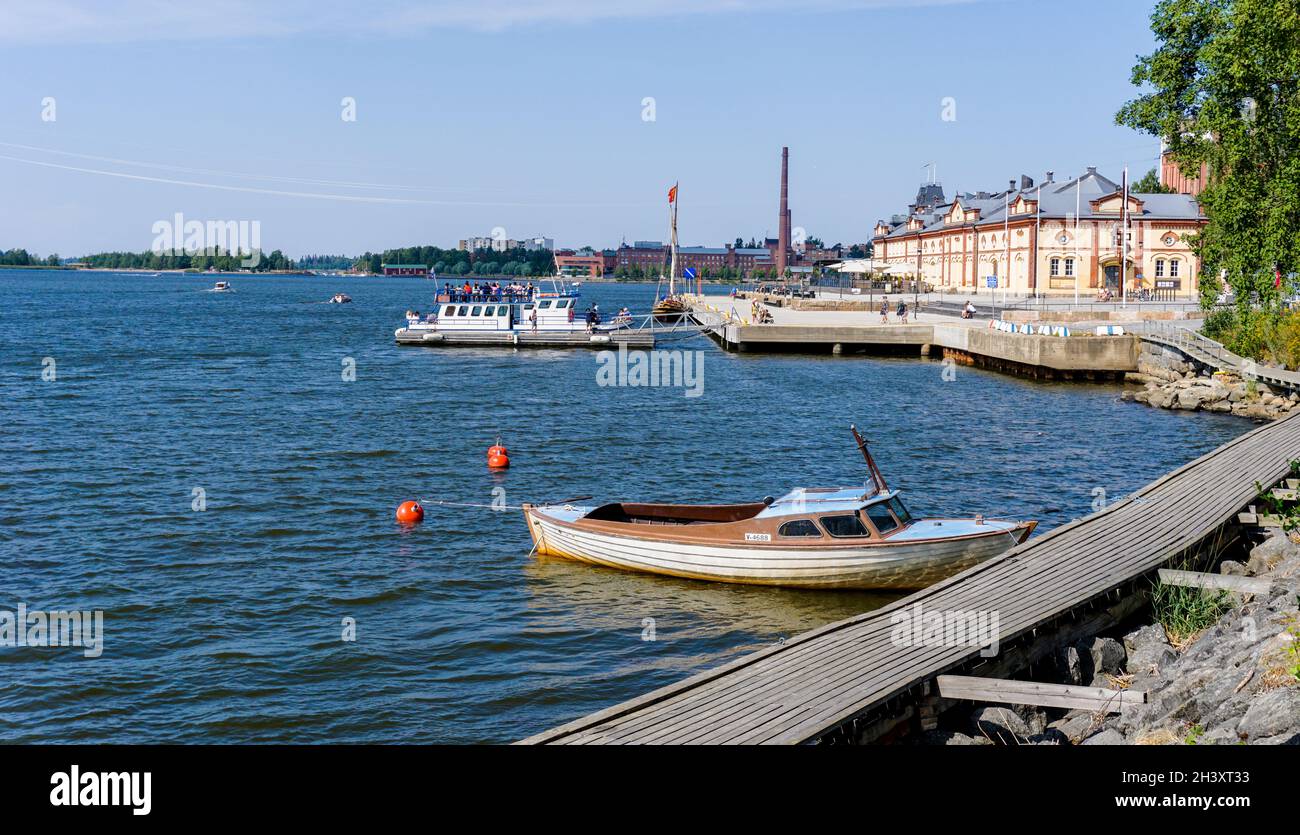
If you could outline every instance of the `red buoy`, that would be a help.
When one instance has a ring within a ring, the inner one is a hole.
[[[503,469],[509,467],[508,451],[498,438],[495,444],[490,447],[487,451],[487,463],[489,468],[494,469]]]
[[[396,518],[399,523],[407,525],[413,525],[422,522],[424,516],[424,512],[423,508],[418,501],[406,501],[399,505],[396,512]]]

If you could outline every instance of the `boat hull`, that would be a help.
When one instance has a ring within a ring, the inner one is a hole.
[[[988,533],[890,543],[792,547],[714,544],[613,534],[555,518],[543,508],[526,505],[524,511],[537,553],[625,570],[718,582],[821,589],[885,589],[908,590],[922,588],[995,556],[1027,538],[1034,526],[1033,522],[998,523],[990,521]]]

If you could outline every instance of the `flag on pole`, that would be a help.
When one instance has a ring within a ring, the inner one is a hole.
[[[668,196],[668,202],[671,204],[675,202],[678,187],[675,185],[669,189]]]
[[[1282,275],[1280,269],[1280,265],[1275,264],[1275,289],[1281,288],[1282,279]]]

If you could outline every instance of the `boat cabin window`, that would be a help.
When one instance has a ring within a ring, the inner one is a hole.
[[[878,503],[869,506],[864,510],[872,523],[880,534],[883,535],[899,527],[898,523],[891,514],[885,503]]]
[[[802,519],[789,522],[782,524],[778,530],[778,535],[784,537],[792,537],[821,536],[820,531],[812,520],[806,519]]]
[[[912,519],[911,515],[902,504],[899,499],[896,497],[889,500],[888,504],[896,517],[902,525],[907,525]]]
[[[456,309],[454,305],[446,305],[443,310],[443,316],[454,316]]]
[[[482,307],[477,305],[472,308],[471,315],[474,316],[479,316],[481,313]]]
[[[538,309],[543,310],[551,308],[552,301],[550,299],[541,301],[538,305]]]
[[[465,305],[461,305],[459,309],[457,315],[464,316],[468,315],[469,307]]]
[[[556,303],[556,308],[561,309],[568,308],[571,304],[573,300],[567,299],[562,300],[558,300]]]
[[[509,311],[510,309],[508,305],[499,305],[497,308],[497,316],[505,316],[509,315]]]
[[[858,517],[852,513],[847,515],[829,516],[820,517],[822,525],[832,537],[862,537],[869,536],[869,533]]]

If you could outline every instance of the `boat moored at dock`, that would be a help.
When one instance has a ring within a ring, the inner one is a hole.
[[[394,331],[396,342],[408,345],[494,345],[528,347],[582,347],[603,348],[615,344],[649,348],[654,346],[654,335],[649,331],[632,327],[633,317],[624,309],[605,323],[596,304],[579,313],[577,292],[558,290],[552,293],[482,293],[455,291],[439,294],[436,312],[423,314],[418,311],[407,311],[405,326]]]
[[[867,487],[797,489],[780,498],[740,504],[696,505],[615,502],[598,506],[552,505],[522,505],[537,553],[634,571],[723,582],[810,588],[920,589],[994,556],[1027,539],[1037,522],[972,518],[914,518],[904,506],[897,490],[889,490],[856,429],[852,430],[872,472]]]

